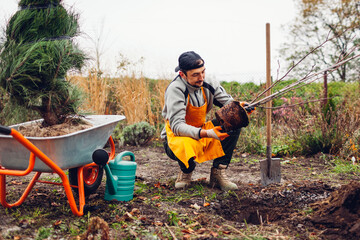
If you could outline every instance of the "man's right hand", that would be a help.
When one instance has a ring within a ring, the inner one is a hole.
[[[229,135],[229,134],[221,132],[222,128],[221,126],[217,126],[211,129],[207,130],[206,129],[206,133],[207,137],[216,139],[221,141],[230,136]]]

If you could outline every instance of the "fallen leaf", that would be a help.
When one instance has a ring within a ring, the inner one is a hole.
[[[205,233],[207,229],[203,228],[201,228],[196,231],[197,234],[201,234]]]
[[[128,212],[127,212],[121,217],[120,218],[117,214],[115,217],[118,222],[125,221],[133,221],[134,219],[133,215]]]
[[[181,230],[181,232],[189,234],[194,233],[194,230],[190,228],[186,229]]]
[[[250,154],[246,153],[243,153],[241,156],[241,157],[245,158]]]
[[[12,183],[10,184],[18,185],[22,185],[23,183],[15,180],[10,182]]]
[[[59,225],[63,222],[60,220],[58,220],[52,225],[57,226]]]
[[[142,196],[138,196],[137,198],[143,201],[147,200],[147,198]]]
[[[185,240],[190,240],[191,238],[192,237],[188,234],[185,234],[182,239]]]
[[[198,210],[201,208],[197,203],[190,205],[190,207],[195,209]]]
[[[211,231],[210,230],[210,234],[214,237],[216,238],[218,235],[218,233]]]
[[[133,219],[133,215],[131,213],[127,212],[123,215],[127,218],[132,219]]]
[[[20,240],[22,238],[19,236],[14,236],[14,238],[12,239],[16,240]]]
[[[159,221],[155,221],[153,224],[157,226],[163,226],[164,224],[163,223]]]
[[[161,203],[158,203],[154,205],[157,207],[161,207]]]
[[[198,225],[199,225],[199,221],[198,223],[197,221],[193,223],[186,226],[186,228],[192,228]]]
[[[130,213],[131,215],[135,216],[136,215],[140,215],[141,214],[139,209],[137,208],[133,208]]]
[[[159,188],[161,187],[161,185],[159,181],[158,183],[154,184],[154,187]]]
[[[211,204],[207,202],[206,202],[202,205],[205,207],[209,206]]]
[[[51,205],[52,206],[58,207],[62,205],[61,204],[54,202],[52,202]]]
[[[40,196],[49,196],[47,194],[43,193],[38,193],[35,195]]]
[[[203,182],[206,181],[206,177],[202,178],[200,178],[195,181]]]
[[[224,234],[230,234],[232,232],[228,231],[223,231]]]
[[[161,198],[161,196],[155,196],[150,200],[157,200]]]

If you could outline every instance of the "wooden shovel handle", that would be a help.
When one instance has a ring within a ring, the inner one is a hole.
[[[271,85],[271,65],[270,36],[270,25],[268,22],[266,25],[266,89],[268,89]],[[271,113],[272,101],[268,101],[266,104],[267,109],[266,110],[266,117],[267,135],[266,133],[267,139],[267,146],[271,146]],[[271,89],[270,89],[266,92],[266,96],[270,96],[271,94]]]

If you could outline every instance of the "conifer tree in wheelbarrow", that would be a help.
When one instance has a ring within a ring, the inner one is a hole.
[[[11,102],[37,112],[43,119],[19,124],[10,127],[0,126],[0,197],[1,203],[6,207],[16,206],[22,203],[29,193],[27,190],[17,203],[8,204],[5,199],[5,175],[23,176],[32,171],[37,172],[29,185],[30,189],[37,182],[42,172],[55,172],[60,175],[73,213],[82,216],[85,203],[84,195],[94,193],[100,184],[103,173],[102,167],[92,163],[91,155],[96,149],[101,148],[110,140],[111,150],[110,159],[114,157],[115,149],[113,142],[110,136],[117,123],[125,117],[121,116],[112,116],[98,115],[86,116],[84,120],[90,123],[92,127],[62,136],[50,137],[25,137],[17,131],[20,127],[38,122],[44,127],[60,124],[66,121],[79,121],[78,108],[80,104],[80,92],[64,78],[70,69],[82,69],[86,56],[73,41],[73,37],[79,34],[78,15],[62,7],[61,0],[20,0],[19,9],[9,20],[5,33],[5,42],[1,45],[0,54],[0,85],[9,94]],[[70,185],[78,190],[80,207],[78,210],[71,191]],[[63,172],[69,168],[69,180]]]

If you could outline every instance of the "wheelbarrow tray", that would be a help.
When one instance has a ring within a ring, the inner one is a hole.
[[[87,164],[92,163],[92,154],[96,149],[104,147],[118,122],[126,118],[121,115],[89,115],[83,119],[89,122],[94,126],[87,129],[60,136],[50,137],[25,137],[55,163],[59,167],[63,170],[82,166]],[[20,170],[24,170],[28,167],[30,154],[30,151],[10,136],[0,134],[0,166],[4,167],[7,169]],[[53,172],[53,170],[40,160],[36,159],[33,171],[42,172]],[[20,126],[28,125],[41,120],[31,121],[11,126],[10,127],[17,130]]]

